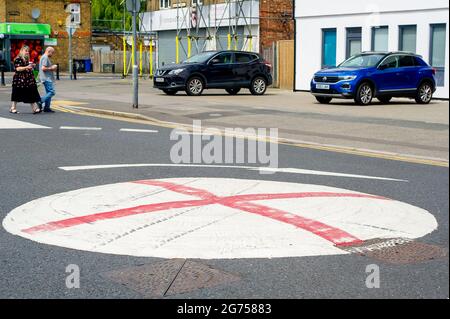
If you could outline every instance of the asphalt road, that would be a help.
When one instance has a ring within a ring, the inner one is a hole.
[[[384,177],[408,182],[334,176],[282,173],[263,175],[256,171],[225,168],[183,167],[141,167],[70,171],[62,171],[59,167],[70,166],[145,163],[171,163],[169,154],[173,143],[169,139],[171,129],[67,113],[32,115],[22,106],[23,113],[16,116],[9,114],[7,103],[1,101],[0,116],[0,216],[2,220],[15,208],[38,198],[88,187],[136,180],[189,177],[232,178],[323,185],[387,197],[425,209],[435,217],[439,225],[438,229],[417,241],[441,247],[448,251],[449,243],[449,210],[448,201],[449,183],[448,168],[424,165],[307,149],[283,145],[279,146],[279,167]],[[449,266],[448,257],[425,261],[398,265],[355,254],[347,255],[303,257],[195,260],[201,263],[237,276],[240,280],[210,288],[172,295],[166,298],[449,298]],[[13,235],[0,226],[0,298],[141,298],[146,296],[107,278],[106,273],[124,268],[161,262],[162,258],[124,256],[90,252],[43,244]],[[70,264],[79,265],[81,272],[80,289],[66,288],[66,267]],[[380,289],[366,288],[366,266],[375,263],[380,267]],[[5,118],[46,126],[50,129],[1,129]],[[156,130],[159,133],[123,132],[122,128]],[[102,128],[100,130],[63,130],[62,126]]]

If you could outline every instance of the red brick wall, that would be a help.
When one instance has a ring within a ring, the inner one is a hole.
[[[260,0],[260,45],[261,49],[272,46],[273,42],[280,40],[293,40],[294,38],[293,4],[293,0]]]

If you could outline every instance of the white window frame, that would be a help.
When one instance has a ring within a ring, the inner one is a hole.
[[[161,0],[159,1],[160,5],[160,9],[170,9],[172,5],[171,0]]]

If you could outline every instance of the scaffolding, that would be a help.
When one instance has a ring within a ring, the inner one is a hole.
[[[174,40],[175,48],[175,62],[180,64],[181,56],[191,57],[192,55],[206,51],[219,50],[231,50],[254,51],[255,38],[259,35],[251,28],[259,21],[259,16],[254,16],[254,5],[260,2],[256,0],[171,0],[171,9],[176,11],[176,35]],[[138,33],[138,41],[136,49],[139,53],[139,59],[140,75],[143,76],[143,56],[148,54],[148,64],[149,76],[151,79],[158,63],[158,55],[154,56],[155,52],[154,45],[157,49],[159,41],[158,33],[153,30],[153,19],[150,15],[150,22],[147,26],[143,20],[143,16],[139,15],[139,21],[140,27]],[[124,20],[123,25],[123,76],[126,77],[129,73],[131,66],[134,65],[133,56],[127,56],[127,51],[132,50],[135,45],[130,35],[130,30],[126,30]],[[125,1],[123,1],[124,9],[124,18],[125,20]]]
[[[206,3],[204,1],[184,0],[176,0],[173,6],[176,7],[177,30],[175,42],[176,58],[176,63],[180,63],[180,51],[182,50],[187,57],[191,57],[194,47],[197,54],[204,51],[221,49],[234,50],[253,51],[254,38],[257,37],[252,30],[253,20],[258,18],[253,17],[253,6],[256,0],[211,0]],[[228,33],[224,36],[220,34],[220,29],[228,28]],[[224,47],[222,38],[226,37],[226,47]],[[242,46],[239,46],[239,37],[243,37],[241,42]],[[187,41],[187,46],[182,42],[184,37]],[[249,4],[248,10],[245,10],[245,3]],[[238,34],[241,27],[244,30],[242,34]]]

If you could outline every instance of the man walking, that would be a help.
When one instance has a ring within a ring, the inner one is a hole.
[[[53,65],[50,59],[53,55],[56,50],[52,47],[48,47],[45,52],[45,54],[41,57],[39,71],[39,76],[40,80],[43,84],[46,92],[46,94],[42,99],[43,108],[43,112],[54,113],[54,112],[51,108],[51,101],[53,96],[55,96],[55,91],[54,86],[55,78],[54,73],[57,69],[57,65]]]

